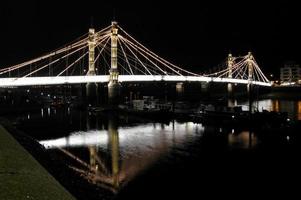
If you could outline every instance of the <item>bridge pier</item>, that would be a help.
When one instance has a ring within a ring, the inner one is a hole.
[[[120,90],[121,88],[119,83],[114,83],[110,82],[108,85],[108,100],[109,104],[113,105],[117,105],[119,102],[120,94]]]
[[[108,100],[109,104],[113,105],[117,105],[119,103],[120,93],[120,85],[118,81],[119,71],[118,73],[117,62],[117,54],[118,48],[117,50],[118,38],[118,31],[117,22],[112,22],[111,37],[111,63],[110,76],[108,86]]]
[[[183,98],[184,92],[184,83],[182,82],[178,82],[180,83],[176,83],[176,98],[179,99]]]
[[[98,103],[99,98],[98,91],[98,84],[96,83],[87,83],[86,86],[86,100],[87,104],[91,105],[92,106],[96,106]]]
[[[205,95],[209,95],[209,93],[210,83],[208,82],[201,82],[201,93],[203,93]]]

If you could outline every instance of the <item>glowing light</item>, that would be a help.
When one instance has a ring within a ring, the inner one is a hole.
[[[286,136],[287,141],[291,140],[290,139],[290,137],[288,136]]]
[[[182,139],[187,137],[187,133],[194,134],[196,130],[204,131],[203,125],[195,125],[189,122],[181,124],[176,123],[174,129],[171,124],[162,126],[154,126],[154,124],[148,124],[135,127],[124,127],[113,131],[117,131],[119,136],[119,144],[121,148],[129,144],[134,145],[139,149],[144,149],[158,144],[161,139],[162,128],[164,132],[166,138],[170,138],[171,143],[175,139]],[[109,140],[110,131],[104,130],[90,130],[85,132],[81,131],[77,131],[72,133],[67,137],[51,140],[47,140],[41,141],[39,142],[47,148],[65,147],[88,146],[95,145],[100,146],[106,148]],[[159,132],[161,134],[155,134]]]
[[[94,76],[69,76],[47,77],[35,77],[13,78],[0,78],[0,87],[20,86],[43,85],[57,85],[70,84],[91,83],[95,83],[93,82],[100,83],[109,82],[109,75],[96,75]],[[119,82],[143,82],[160,81],[175,82],[180,81],[187,82],[185,81],[194,82],[210,82],[231,83],[244,84],[248,84],[248,80],[229,78],[219,78],[200,76],[181,76],[159,75],[119,75]],[[252,81],[252,84],[261,86],[265,86],[270,87],[272,84],[263,82],[256,81]]]

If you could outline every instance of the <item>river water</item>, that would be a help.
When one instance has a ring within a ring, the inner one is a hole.
[[[256,181],[258,185],[271,184],[277,186],[278,182],[273,182],[275,175],[275,170],[282,170],[276,175],[282,178],[286,175],[299,177],[293,172],[281,172],[290,169],[291,165],[297,166],[293,157],[299,155],[296,150],[299,144],[288,134],[281,134],[275,139],[267,141],[255,133],[241,129],[228,129],[223,127],[205,126],[201,124],[172,120],[164,122],[144,119],[133,116],[110,114],[94,114],[69,108],[59,109],[45,108],[38,114],[28,113],[18,118],[18,128],[35,138],[50,151],[58,148],[71,163],[69,167],[97,187],[104,188],[112,192],[113,196],[122,199],[134,198],[138,199],[164,197],[168,198],[173,196],[186,198],[205,195],[217,196],[222,195],[215,191],[223,188],[239,190],[237,193],[247,192],[251,185],[249,181]],[[268,99],[254,102],[254,106],[259,110],[264,110],[286,112],[291,120],[301,120],[301,101],[275,100]],[[244,102],[234,101],[235,105],[248,105]],[[231,188],[230,183],[236,185]],[[282,165],[284,161],[288,165]]]

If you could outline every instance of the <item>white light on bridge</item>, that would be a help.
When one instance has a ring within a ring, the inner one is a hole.
[[[24,86],[43,85],[58,85],[69,84],[92,83],[103,83],[109,81],[109,75],[97,75],[95,76],[69,76],[47,77],[36,77],[14,78],[0,78],[0,87]],[[244,84],[248,84],[248,80],[227,78],[219,78],[200,76],[192,76],[160,75],[119,75],[119,82],[154,82],[158,81],[177,82],[214,82],[227,83]],[[271,86],[271,84],[263,82],[253,81],[252,84],[262,86]]]

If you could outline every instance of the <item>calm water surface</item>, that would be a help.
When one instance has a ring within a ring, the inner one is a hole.
[[[91,182],[97,187],[101,187],[109,190],[116,194],[121,193],[121,197],[132,197],[128,193],[138,188],[142,191],[167,193],[179,187],[179,191],[191,190],[189,179],[194,178],[206,181],[201,183],[205,188],[211,184],[212,178],[221,179],[224,185],[232,176],[241,181],[241,177],[231,171],[239,165],[247,170],[251,167],[257,166],[257,164],[266,162],[262,155],[267,155],[261,152],[261,147],[265,147],[264,143],[257,135],[247,130],[229,129],[222,127],[207,127],[197,123],[172,121],[162,122],[150,121],[134,117],[110,114],[106,115],[94,115],[90,113],[77,111],[70,108],[63,109],[43,108],[39,114],[29,113],[19,118],[19,128],[35,138],[50,151],[58,148],[71,163],[69,167]],[[290,119],[300,119],[301,113],[301,101],[263,100],[253,103],[259,110],[288,112]],[[284,136],[276,146],[277,151],[287,147],[291,142]],[[233,102],[237,105],[244,105],[244,102]],[[242,173],[243,169],[239,167],[236,171]],[[254,152],[260,152],[260,156],[255,156]],[[252,178],[252,172],[245,176]],[[161,189],[165,183],[168,187]],[[267,148],[267,152],[275,150]],[[257,172],[255,177],[262,173]]]

